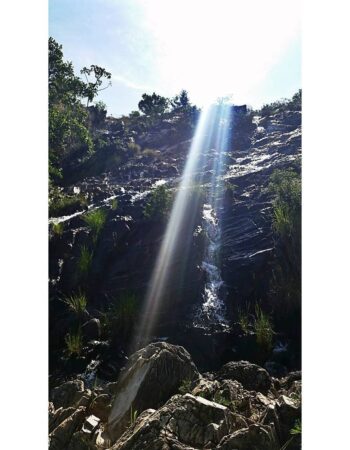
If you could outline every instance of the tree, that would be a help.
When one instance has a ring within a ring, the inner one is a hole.
[[[84,94],[87,98],[87,107],[90,101],[91,103],[97,94],[101,91],[106,89],[111,85],[111,81],[109,81],[107,85],[101,88],[101,86],[103,83],[103,78],[110,80],[111,78],[111,73],[107,71],[103,68],[99,66],[95,65],[91,65],[90,68],[85,67],[79,72],[85,75],[86,81],[84,88]],[[89,76],[94,76],[94,82],[89,81]]]
[[[168,99],[154,93],[151,96],[145,93],[142,95],[142,99],[139,103],[138,106],[141,112],[148,116],[160,115],[164,113],[168,107],[169,103]]]
[[[67,154],[72,154],[75,150],[79,150],[89,153],[93,152],[93,145],[90,131],[88,127],[88,115],[87,108],[83,106],[82,99],[87,98],[89,103],[99,92],[104,77],[110,78],[111,74],[104,69],[98,66],[91,66],[90,69],[85,68],[81,71],[86,75],[87,83],[75,75],[72,63],[63,59],[63,54],[62,45],[58,44],[51,36],[49,39],[49,71],[48,75],[49,93],[49,168],[50,180],[52,181],[62,176],[62,162]],[[90,82],[87,77],[92,74],[96,77],[94,82]]]
[[[175,96],[171,101],[171,106],[172,104],[173,111],[184,109],[190,106],[190,102],[189,100],[188,93],[186,90],[182,90],[179,95]]]

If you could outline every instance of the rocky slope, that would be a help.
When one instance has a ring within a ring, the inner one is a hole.
[[[86,388],[82,380],[76,379],[65,383],[53,389],[50,394],[49,415],[50,449],[61,450],[83,450],[94,449],[127,450],[148,449],[152,450],[179,449],[187,450],[206,449],[277,450],[287,443],[288,449],[300,448],[301,382],[300,372],[293,372],[282,378],[271,377],[265,369],[245,361],[233,361],[226,364],[217,372],[200,374],[187,351],[179,346],[158,342],[149,345],[133,355],[116,382],[104,383],[91,389]]]
[[[166,227],[166,221],[144,218],[144,208],[152,192],[163,184],[171,191],[178,187],[191,144],[187,134],[175,136],[170,124],[165,124],[135,135],[129,140],[136,149],[158,145],[151,151],[137,151],[122,164],[110,162],[106,170],[100,175],[88,176],[75,173],[75,183],[61,188],[64,194],[85,199],[83,203],[67,208],[63,215],[50,217],[49,267],[50,289],[50,372],[54,380],[62,375],[84,371],[93,359],[96,364],[101,378],[116,377],[125,357],[126,345],[120,337],[118,345],[100,335],[101,314],[108,306],[111,298],[117,298],[130,290],[142,304]],[[167,287],[167,297],[163,304],[154,338],[165,338],[170,342],[184,346],[190,351],[201,370],[212,370],[232,359],[246,359],[264,364],[269,358],[274,363],[283,363],[282,372],[300,367],[300,351],[294,348],[288,357],[281,357],[281,351],[290,345],[282,335],[275,335],[276,352],[262,362],[252,336],[243,336],[235,324],[239,307],[247,302],[267,299],[275,255],[275,245],[272,232],[271,195],[267,188],[273,170],[297,166],[301,151],[301,111],[283,111],[264,117],[255,116],[249,131],[237,129],[236,134],[245,138],[225,154],[222,175],[226,188],[220,191],[221,209],[217,215],[220,228],[220,246],[215,256],[220,277],[214,291],[221,292],[227,321],[205,327],[196,322],[212,266],[205,265],[208,231],[205,227],[203,204],[207,202],[218,152],[214,145],[207,150],[206,163],[199,168],[196,179],[202,186],[204,197],[191,205],[191,215],[181,231],[182,236],[171,264],[171,282]],[[83,321],[88,331],[86,340],[92,343],[79,363],[63,363],[61,350],[71,325],[62,298],[81,289],[87,293],[88,305]],[[107,213],[106,222],[92,251],[93,257],[87,279],[82,282],[77,269],[84,248],[91,248],[92,234],[84,219],[87,210],[92,211],[102,209]],[[119,139],[120,131],[109,121],[100,132],[111,140]],[[64,227],[60,233],[54,232],[55,223]]]

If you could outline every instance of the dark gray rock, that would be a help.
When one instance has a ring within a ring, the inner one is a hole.
[[[259,366],[255,364],[250,363],[246,361],[239,361],[237,362],[230,362],[224,365],[219,371],[216,376],[216,379],[221,380],[229,379],[230,380],[235,380],[241,383],[245,389],[259,391],[263,393],[267,393],[271,386],[271,380],[270,376],[266,370]]]
[[[113,407],[108,420],[108,431],[113,440],[121,435],[130,420],[131,411],[138,411],[139,413],[149,408],[156,408],[160,406],[171,397],[171,395],[175,394],[184,380],[193,380],[199,378],[199,373],[188,352],[182,347],[161,342],[150,344],[132,355],[130,359],[127,367],[121,374],[116,387]]]

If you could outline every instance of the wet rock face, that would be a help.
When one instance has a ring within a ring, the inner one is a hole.
[[[126,426],[130,421],[130,415],[132,411],[143,411],[150,408],[156,408],[164,402],[172,395],[176,393],[184,380],[193,380],[199,377],[199,373],[190,356],[183,347],[176,346],[162,342],[151,344],[135,353],[130,359],[126,369],[121,373],[115,389],[114,403],[108,419],[108,432],[114,440],[123,432]]]

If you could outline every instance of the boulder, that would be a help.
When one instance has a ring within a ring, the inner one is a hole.
[[[80,428],[83,423],[85,416],[85,411],[86,411],[84,407],[79,407],[57,427],[49,435],[49,450],[67,450],[70,441],[73,434]]]
[[[248,427],[234,432],[234,433],[223,438],[219,445],[215,448],[222,450],[233,450],[231,449],[240,450],[279,450],[280,448],[276,434],[273,426],[265,426],[257,424],[253,424]]]
[[[51,400],[56,408],[62,407],[65,408],[72,405],[77,401],[79,401],[84,391],[84,382],[81,380],[75,380],[66,382],[59,386],[52,389],[51,394]]]
[[[250,363],[246,361],[240,361],[236,362],[230,362],[224,365],[219,371],[216,376],[216,379],[221,380],[229,379],[230,380],[235,380],[241,383],[245,389],[250,390],[259,391],[263,393],[267,393],[271,386],[271,380],[270,376],[266,370],[259,366],[255,364]]]
[[[97,340],[100,338],[101,334],[101,329],[100,320],[96,318],[92,318],[86,322],[82,325],[82,330],[84,337],[88,340]]]
[[[173,395],[178,392],[180,386],[184,380],[194,380],[200,377],[200,375],[188,352],[183,347],[173,345],[163,342],[149,344],[149,345],[141,349],[131,356],[127,367],[122,372],[115,389],[115,395],[112,409],[108,419],[108,432],[113,440],[119,437],[124,431],[130,420],[132,413],[136,411],[140,412],[150,408],[158,408]]]
[[[151,412],[137,420],[134,425],[127,430],[112,447],[113,450],[135,450],[152,449],[156,450],[175,449],[199,449],[214,448],[224,436],[231,433],[238,428],[234,414],[226,407],[200,397],[196,397],[190,394],[173,396],[166,404],[157,411]]]
[[[93,401],[90,407],[90,412],[94,415],[98,417],[102,422],[106,422],[111,411],[112,407],[111,401],[111,397],[107,394],[101,394],[96,397]]]

